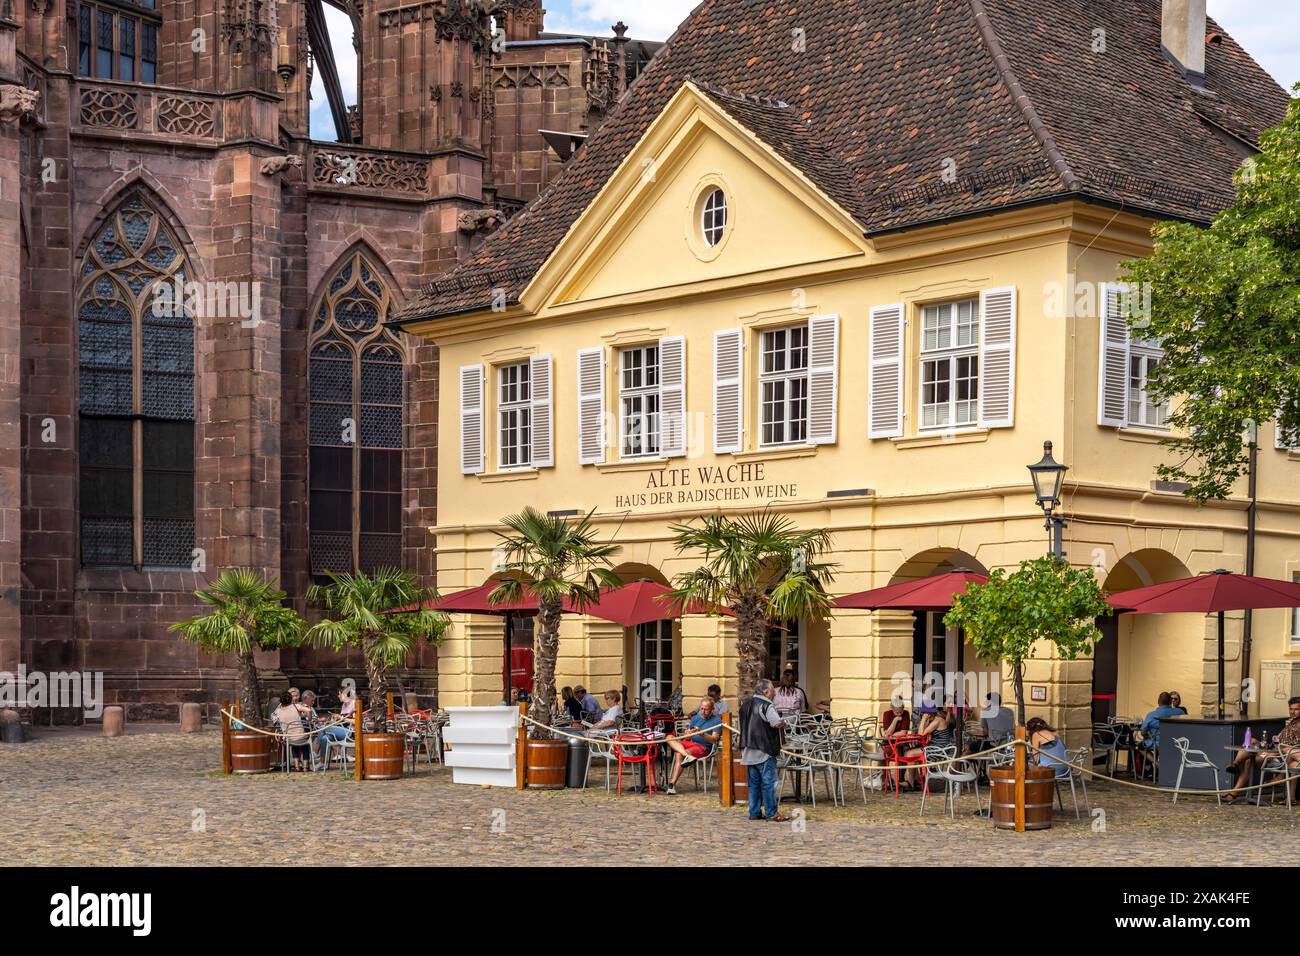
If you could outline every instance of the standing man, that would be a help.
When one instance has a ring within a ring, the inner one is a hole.
[[[780,751],[780,737],[777,729],[784,721],[772,702],[776,690],[770,680],[760,679],[757,683],[754,696],[743,704],[741,710],[741,762],[747,769],[749,804],[749,820],[765,819],[780,822],[788,821],[789,817],[779,813],[776,796],[777,776],[777,757]]]

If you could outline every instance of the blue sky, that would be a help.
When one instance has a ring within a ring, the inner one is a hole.
[[[1294,0],[1208,0],[1208,13],[1287,89],[1300,80],[1300,2]],[[547,30],[609,35],[611,25],[621,19],[628,24],[633,38],[664,40],[699,0],[547,0]],[[355,102],[356,69],[352,56],[342,55],[351,51],[350,23],[342,13],[327,5],[325,10],[339,64],[340,78],[348,104]],[[333,139],[333,125],[318,72],[313,84],[312,134],[316,139]]]

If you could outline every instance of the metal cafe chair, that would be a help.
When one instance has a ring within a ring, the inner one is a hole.
[[[1300,770],[1293,768],[1289,766],[1291,756],[1296,753],[1298,748],[1278,745],[1278,755],[1267,757],[1260,768],[1260,783],[1267,783],[1270,777],[1276,778],[1282,777],[1287,809],[1292,810],[1292,779],[1300,779]],[[1269,798],[1269,805],[1272,806],[1275,798],[1276,786],[1268,788]]]
[[[1114,726],[1106,723],[1093,723],[1092,728],[1092,747],[1093,753],[1092,762],[1093,768],[1099,762],[1104,763],[1106,775],[1114,777],[1115,773],[1119,740],[1119,734]]]
[[[1090,812],[1085,776],[1082,768],[1089,766],[1091,749],[1085,746],[1072,751],[1066,750],[1066,760],[1070,765],[1067,776],[1057,776],[1054,781],[1058,801],[1064,813],[1064,807],[1061,789],[1062,782],[1069,782],[1076,819],[1080,819],[1078,804],[1078,797],[1075,786],[1077,781],[1083,793],[1085,810]]]
[[[588,753],[586,769],[584,773],[583,784],[583,789],[585,789],[589,780],[590,771],[593,761],[600,760],[604,762],[606,771],[605,776],[606,790],[608,795],[611,785],[611,765],[616,764],[618,761],[612,741],[608,738],[597,736],[590,736],[588,740]]]
[[[978,806],[982,807],[982,800],[979,795],[978,774],[968,761],[958,761],[941,767],[930,769],[922,788],[920,815],[923,816],[930,782],[935,780],[943,782],[945,787],[945,804],[950,812],[950,819],[955,818],[955,797],[962,785],[973,784]],[[955,758],[957,754],[955,745],[945,746],[936,746],[932,745],[925,748],[925,763],[937,763]]]
[[[1207,769],[1213,771],[1216,784],[1216,791],[1220,789],[1217,785],[1218,781],[1219,767],[1201,750],[1191,749],[1189,738],[1179,737],[1172,740],[1179,755],[1180,763],[1175,783],[1172,803],[1176,804],[1181,788],[1181,782],[1186,769]],[[1216,792],[1216,801],[1222,805],[1222,797],[1220,793]]]

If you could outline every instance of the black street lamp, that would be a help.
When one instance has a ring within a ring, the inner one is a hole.
[[[1050,553],[1054,556],[1064,558],[1063,530],[1066,523],[1065,518],[1055,512],[1060,505],[1060,497],[1065,473],[1069,467],[1055,461],[1052,455],[1052,442],[1047,440],[1044,444],[1044,456],[1038,463],[1028,466],[1033,483],[1037,503],[1046,515],[1045,527],[1049,534]]]

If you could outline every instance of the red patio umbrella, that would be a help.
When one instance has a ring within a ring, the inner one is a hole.
[[[1140,614],[1185,612],[1189,613],[1218,613],[1218,693],[1217,710],[1220,720],[1224,715],[1224,661],[1225,611],[1236,610],[1300,607],[1300,584],[1285,581],[1242,575],[1219,570],[1211,573],[1116,593],[1109,598],[1113,605]]]
[[[964,594],[969,584],[987,584],[988,576],[962,569],[955,569],[945,573],[840,597],[832,602],[833,607],[843,609],[879,610],[890,609],[937,612],[951,607],[956,596]]]
[[[628,627],[632,627],[655,621],[676,619],[688,614],[701,614],[710,613],[708,607],[698,602],[691,602],[683,609],[682,604],[670,598],[671,588],[653,581],[641,580],[616,588],[602,589],[599,600],[580,609],[566,602],[565,610],[570,613],[582,613]],[[733,614],[729,609],[721,608],[717,613]]]

